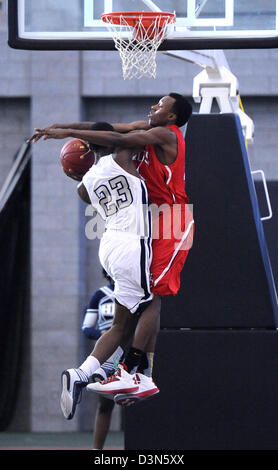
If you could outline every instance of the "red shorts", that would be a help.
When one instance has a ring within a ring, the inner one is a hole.
[[[176,295],[180,287],[180,274],[185,262],[193,242],[194,230],[194,222],[192,214],[188,205],[180,206],[172,206],[170,211],[153,215],[153,238],[152,245],[153,255],[151,267],[152,283],[151,292],[162,296],[167,295]]]

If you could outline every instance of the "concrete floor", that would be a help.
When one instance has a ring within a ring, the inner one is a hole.
[[[16,432],[12,433],[6,432],[0,432],[0,450],[61,450],[88,450],[92,449],[92,433],[88,432],[48,433],[30,433]],[[124,450],[124,432],[110,432],[107,437],[104,450]]]

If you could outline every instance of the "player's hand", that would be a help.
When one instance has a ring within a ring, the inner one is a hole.
[[[30,143],[35,143],[43,137],[44,133],[45,132],[47,128],[43,129],[40,129],[36,128],[35,131],[35,133],[25,142]]]
[[[37,128],[33,129],[35,130],[35,133],[25,142],[30,143],[35,143],[43,137],[47,131],[51,129],[61,128],[60,127],[60,125],[56,123],[41,129]]]
[[[49,128],[46,128],[42,129],[36,129],[36,133],[26,142],[36,142],[41,138],[43,137],[43,140],[52,139],[63,139],[69,137],[69,130],[63,129]]]

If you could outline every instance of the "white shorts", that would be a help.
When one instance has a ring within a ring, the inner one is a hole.
[[[144,307],[145,303],[151,301],[153,297],[150,290],[150,267],[152,255],[151,244],[151,240],[146,238],[141,238],[136,235],[113,230],[109,230],[104,233],[100,242],[99,253],[100,262],[106,271],[114,281],[114,295],[117,302],[129,309],[131,313],[135,313],[138,309]]]

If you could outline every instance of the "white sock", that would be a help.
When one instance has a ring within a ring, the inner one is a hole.
[[[86,358],[86,359],[80,366],[79,368],[88,375],[89,378],[100,366],[100,364],[99,361],[93,356],[91,355]]]

